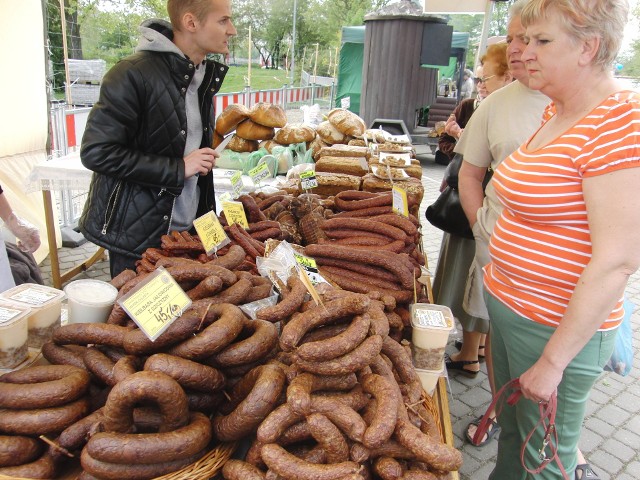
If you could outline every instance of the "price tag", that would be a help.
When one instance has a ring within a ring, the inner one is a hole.
[[[117,301],[152,342],[169,327],[173,321],[181,315],[192,303],[189,298],[172,277],[164,268],[160,267],[147,277],[142,283],[122,297]]]
[[[235,171],[235,173],[231,176],[230,180],[232,188],[233,193],[233,197],[236,198],[240,195],[243,187],[242,178],[242,171]]]
[[[233,198],[230,192],[223,192],[219,197],[220,202],[222,203],[233,200]]]
[[[226,201],[222,203],[222,207],[228,224],[231,225],[237,223],[245,229],[249,228],[249,226],[243,206],[241,202],[233,201]]]
[[[203,245],[205,250],[208,255],[227,245],[230,241],[218,219],[214,212],[211,211],[194,220],[193,224]]]
[[[317,305],[323,304],[322,303],[321,299],[313,283],[304,268],[298,269],[299,277],[306,287],[311,296]]]
[[[405,190],[400,187],[394,185],[392,192],[392,198],[393,202],[392,205],[392,209],[394,212],[407,217],[409,216],[408,207],[407,195]]]
[[[319,273],[315,259],[294,252],[294,257],[296,262],[307,275],[306,275],[310,281],[313,286],[326,281]]]
[[[259,184],[263,180],[272,176],[266,163],[260,163],[259,165],[248,171],[249,175],[255,184]]]
[[[301,187],[302,189],[307,190],[314,188],[318,186],[317,178],[316,177],[315,170],[307,170],[300,173]]]

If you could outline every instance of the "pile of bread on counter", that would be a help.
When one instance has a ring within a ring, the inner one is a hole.
[[[357,115],[345,109],[336,108],[327,113],[327,119],[315,127],[307,124],[287,123],[286,115],[280,106],[266,103],[258,103],[250,109],[240,104],[229,105],[219,116],[216,122],[216,137],[214,141],[214,148],[230,133],[233,137],[227,148],[237,152],[253,152],[261,148],[271,153],[274,147],[303,143],[312,151],[318,185],[313,192],[323,195],[333,195],[343,190],[361,190],[374,192],[389,191],[395,183],[420,202],[423,195],[423,187],[421,183],[422,170],[409,139],[391,135],[381,129],[367,129],[363,120]],[[295,178],[281,187],[291,193],[300,193],[300,183]]]
[[[249,225],[246,229],[227,221],[223,212],[218,218],[231,242],[210,256],[198,237],[185,232],[170,232],[156,248],[148,248],[134,270],[126,270],[112,280],[120,299],[160,268],[166,269],[191,299],[191,306],[152,342],[116,301],[106,323],[74,323],[56,327],[41,352],[49,364],[21,369],[0,376],[0,476],[55,479],[79,463],[81,480],[142,480],[167,475],[199,461],[224,442],[239,442],[249,450],[237,459],[225,461],[221,474],[228,480],[277,479],[294,480],[383,479],[445,479],[462,464],[461,452],[443,442],[437,419],[425,405],[424,391],[412,363],[410,345],[411,303],[428,301],[419,283],[425,261],[420,248],[420,225],[416,216],[394,214],[392,193],[344,189],[332,195],[279,191],[271,193],[257,192],[239,195]],[[316,285],[317,299],[310,298],[308,284],[296,269],[286,279],[258,273],[261,261],[287,243],[301,255],[313,258],[323,281]],[[420,204],[417,196],[409,195],[410,210]]]

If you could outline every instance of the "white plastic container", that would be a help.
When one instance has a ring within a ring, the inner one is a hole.
[[[412,352],[414,367],[431,371],[439,369],[443,361],[445,349],[449,335],[454,325],[454,317],[449,307],[440,305],[421,303],[417,303],[410,306],[412,330]]]
[[[433,370],[421,369],[417,368],[415,369],[420,379],[423,388],[428,395],[432,396],[434,392],[439,378],[443,375],[445,367],[444,360],[442,360],[439,369]]]
[[[31,311],[30,307],[24,307],[4,301],[0,301],[0,369],[10,369],[15,367],[28,358],[28,323],[27,318]]]
[[[68,310],[68,323],[104,323],[107,319],[113,307],[118,291],[114,286],[107,282],[93,279],[81,279],[70,282],[64,289],[68,300],[67,304]]]
[[[31,311],[28,317],[29,347],[37,348],[41,348],[43,344],[51,338],[53,330],[60,325],[61,309],[62,301],[65,295],[63,291],[53,288],[37,284],[27,283],[12,288],[2,293],[1,298],[9,302],[22,306],[29,307]]]

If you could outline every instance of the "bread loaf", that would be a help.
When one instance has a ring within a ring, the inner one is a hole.
[[[248,118],[237,125],[236,132],[237,136],[247,140],[268,140],[273,138],[275,134],[275,128],[256,123],[249,118]]]
[[[340,157],[364,157],[368,159],[370,156],[370,150],[366,147],[355,146],[338,144],[338,145],[329,146],[322,148],[319,153],[319,157],[327,156]]]
[[[361,177],[345,174],[321,172],[316,172],[316,178],[319,186],[313,189],[313,193],[329,196],[334,195],[345,190],[360,190],[361,182]]]
[[[360,138],[354,138],[350,140],[349,141],[347,145],[350,146],[358,146],[365,147],[366,145],[364,140]]]
[[[418,164],[419,165],[411,164],[412,165],[401,167],[389,167],[392,173],[394,179],[395,179],[403,175],[394,175],[395,170],[401,170],[405,172],[409,176],[418,179],[422,179],[422,167]],[[368,162],[371,169],[377,168],[386,169],[388,165],[378,162]]]
[[[317,133],[324,142],[331,145],[336,144],[344,144],[349,140],[349,136],[344,134],[334,126],[330,121],[324,121],[317,125],[316,129]]]
[[[254,105],[250,110],[249,115],[252,121],[261,125],[269,127],[281,128],[285,126],[287,122],[286,112],[280,106],[268,103],[262,103],[262,102]]]
[[[315,162],[319,157],[323,149],[329,145],[323,141],[319,135],[316,135],[313,141],[308,145],[308,150],[312,150],[312,156]]]
[[[216,118],[215,131],[224,136],[236,129],[237,125],[249,116],[249,110],[244,105],[234,104],[229,106]]]
[[[345,109],[336,108],[329,112],[327,118],[333,125],[345,135],[354,136],[360,136],[365,132],[366,126],[363,120],[357,115]]]
[[[315,166],[316,172],[327,172],[340,173],[359,176],[361,177],[368,173],[369,169],[365,157],[343,157],[323,156],[318,159]]]
[[[265,140],[259,143],[259,148],[263,148],[267,150],[267,152],[272,153],[273,148],[279,146],[283,146],[271,139],[269,140]]]
[[[420,180],[412,177],[402,181],[394,181],[393,184],[388,180],[384,180],[377,177],[374,174],[370,173],[362,177],[362,191],[377,192],[391,191],[394,185],[404,189],[407,193],[409,203],[415,207],[416,212],[424,195],[424,188]],[[410,212],[416,214],[412,211]]]
[[[315,138],[316,134],[315,129],[309,125],[301,124],[287,124],[276,132],[274,139],[277,142],[284,145],[288,145],[296,143],[309,142]]]
[[[255,140],[247,140],[238,136],[234,134],[233,137],[227,146],[228,149],[237,152],[253,152],[259,149],[259,142]]]

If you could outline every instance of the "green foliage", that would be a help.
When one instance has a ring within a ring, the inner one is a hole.
[[[251,70],[251,88],[254,90],[263,90],[276,88],[280,88],[285,84],[289,83],[285,70],[268,69],[260,68],[258,64],[253,64]],[[231,65],[224,80],[220,92],[222,93],[239,92],[243,90],[247,83],[248,73],[248,67],[244,65],[235,66]]]

